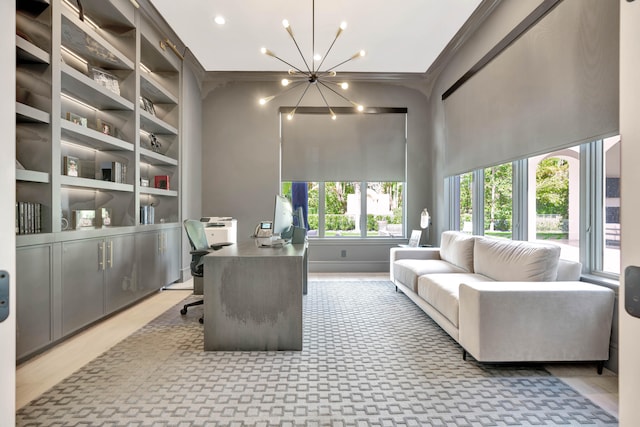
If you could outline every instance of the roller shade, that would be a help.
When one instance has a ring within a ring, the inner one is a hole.
[[[290,121],[282,113],[282,152],[282,181],[405,181],[406,145],[406,109],[398,109],[402,113],[348,114],[340,114],[335,122],[326,114],[305,114],[303,109],[298,109],[294,119]]]
[[[491,62],[444,101],[446,137],[447,142],[445,174],[449,176],[542,153],[611,135],[618,133],[619,65],[619,1],[581,0],[562,2]]]

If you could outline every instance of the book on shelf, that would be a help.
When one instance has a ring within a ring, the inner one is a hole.
[[[144,225],[149,224],[154,224],[154,206],[150,205],[146,205],[144,206],[140,206],[140,224]]]
[[[33,202],[28,202],[20,201],[16,203],[16,234],[22,235],[23,234],[36,234],[42,232],[42,226],[41,215],[42,209],[41,204]]]
[[[113,162],[101,162],[102,180],[107,181],[118,183],[126,183],[127,167],[126,165],[120,162],[115,161]]]

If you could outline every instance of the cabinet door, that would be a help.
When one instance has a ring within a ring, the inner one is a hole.
[[[163,261],[166,267],[164,280],[162,285],[164,286],[179,280],[180,276],[180,259],[181,237],[181,228],[175,228],[175,229],[164,230],[165,235],[162,253]]]
[[[51,312],[52,308],[52,278],[51,274],[52,258],[52,249],[50,245],[41,246],[17,248],[16,253],[16,305],[17,324],[16,331],[17,358],[19,359],[43,347],[52,341]]]
[[[137,285],[142,293],[148,293],[153,290],[157,290],[163,286],[159,269],[161,265],[160,252],[160,234],[156,232],[137,233],[135,237],[136,245],[136,261],[138,269],[137,280]]]
[[[104,239],[89,239],[77,241],[66,242],[62,243],[62,333],[65,335],[100,318],[104,313],[104,272],[106,257],[104,250]]]
[[[106,312],[110,313],[133,302],[142,295],[141,291],[138,286],[137,276],[137,268],[135,260],[135,239],[134,235],[121,235],[107,238],[105,247],[106,253]]]

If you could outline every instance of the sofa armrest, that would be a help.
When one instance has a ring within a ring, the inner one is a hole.
[[[459,293],[459,341],[463,348],[478,360],[487,362],[528,361],[567,361],[571,360],[600,361],[609,359],[609,348],[614,302],[614,292],[609,288],[577,281],[567,282],[501,282],[460,284]]]
[[[440,249],[432,247],[417,247],[413,248],[395,247],[390,249],[390,263],[389,267],[390,273],[390,280],[394,282],[394,275],[393,266],[395,261],[402,259],[422,259],[426,260],[429,259],[440,260]]]

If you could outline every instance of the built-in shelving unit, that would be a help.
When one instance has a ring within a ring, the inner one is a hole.
[[[16,0],[16,200],[37,208],[32,212],[40,212],[35,233],[17,235],[18,271],[30,281],[18,280],[18,359],[22,358],[113,311],[179,278],[180,223],[180,91],[181,59],[165,46],[167,25],[147,15],[150,4],[138,9],[133,2],[121,0],[82,1],[83,15],[81,19],[75,0]],[[34,257],[45,257],[40,268],[34,270],[27,267]],[[140,208],[154,207],[153,224],[148,215],[142,217]],[[108,268],[111,258],[118,260],[119,269]],[[29,292],[46,292],[48,298],[37,298]],[[90,309],[84,306],[89,298],[95,298]],[[152,285],[142,281],[154,277]]]

